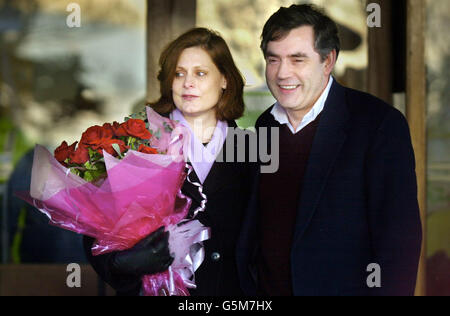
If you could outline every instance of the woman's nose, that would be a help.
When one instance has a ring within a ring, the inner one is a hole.
[[[194,85],[194,80],[193,76],[192,76],[188,74],[185,77],[184,83],[184,87],[187,88],[192,88]]]

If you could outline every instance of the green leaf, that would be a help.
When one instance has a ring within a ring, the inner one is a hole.
[[[163,122],[163,125],[166,132],[172,132],[173,130],[173,129],[170,125],[165,122]]]
[[[118,144],[115,143],[113,144],[112,145],[113,148],[119,156],[121,158],[123,158],[123,156],[120,150],[120,148]]]
[[[84,174],[84,180],[89,181],[87,182],[92,182],[94,179],[93,173],[90,171],[86,171]]]
[[[81,176],[81,172],[80,170],[75,168],[72,168],[70,169],[71,173],[72,173],[78,176],[83,177]]]
[[[145,108],[144,110],[130,114],[129,116],[124,118],[124,120],[125,122],[131,118],[134,119],[139,119],[144,120],[148,117],[146,117],[146,113]]]
[[[137,138],[132,137],[128,137],[127,144],[127,146],[133,145],[137,140]]]
[[[98,179],[103,176],[106,170],[89,170],[84,173],[84,177],[83,177],[86,181],[91,182],[92,182]]]
[[[90,148],[88,148],[89,154],[89,156],[90,158],[94,156],[97,152],[93,150]]]
[[[159,141],[161,137],[161,132],[158,128],[158,131],[154,134],[154,138],[155,136]]]
[[[91,149],[92,148],[88,148],[89,152],[89,157],[91,161],[95,161],[101,158],[102,157],[102,153],[101,155],[100,153],[96,151]]]
[[[106,172],[106,167],[104,162],[98,161],[97,161],[94,166],[97,171],[104,173]]]

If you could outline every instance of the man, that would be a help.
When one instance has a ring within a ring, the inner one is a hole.
[[[315,7],[308,5],[293,5],[288,8],[281,7],[266,23],[263,30],[261,47],[266,60],[266,81],[277,102],[260,116],[256,124],[257,130],[279,127],[279,170],[274,173],[258,173],[238,246],[238,266],[243,290],[252,295],[412,295],[414,291],[421,241],[421,228],[417,196],[414,156],[407,123],[402,114],[393,107],[370,95],[340,86],[331,75],[339,53],[339,40],[335,23]]]

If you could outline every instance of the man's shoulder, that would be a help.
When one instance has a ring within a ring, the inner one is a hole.
[[[385,109],[389,107],[391,107],[392,106],[381,99],[369,93],[362,91],[354,89],[348,87],[344,87],[345,91],[346,91],[347,99],[350,103],[355,103],[357,102],[361,104],[361,103],[369,106],[375,106],[380,107]]]
[[[392,105],[373,95],[368,93],[350,88],[341,86],[344,90],[347,107],[350,113],[355,119],[371,122],[378,125],[388,117],[395,117],[400,120],[404,118],[402,113]]]

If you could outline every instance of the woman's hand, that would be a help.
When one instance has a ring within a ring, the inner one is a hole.
[[[111,262],[111,267],[114,274],[129,274],[139,276],[158,273],[167,270],[174,260],[170,255],[169,245],[168,240],[169,236],[169,232],[164,232],[164,227],[160,227],[159,229],[149,235],[139,242],[133,247],[127,250],[118,252],[114,255]]]

